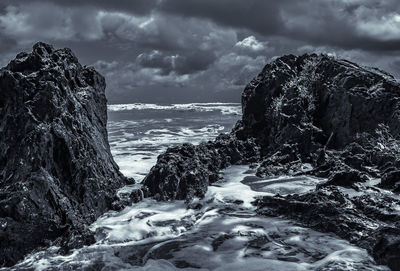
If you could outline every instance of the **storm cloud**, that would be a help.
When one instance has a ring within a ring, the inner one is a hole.
[[[34,42],[41,40],[57,47],[71,47],[84,64],[95,66],[107,79],[107,95],[110,102],[132,102],[141,101],[174,102],[219,100],[224,101],[239,101],[240,94],[246,83],[259,72],[266,63],[283,54],[326,53],[380,68],[400,77],[400,3],[395,0],[378,1],[374,0],[307,0],[303,1],[289,0],[274,1],[270,0],[184,0],[138,0],[95,1],[5,0],[0,5],[0,64],[5,65],[21,50],[29,51]]]

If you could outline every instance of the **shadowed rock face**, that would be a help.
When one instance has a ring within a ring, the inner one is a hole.
[[[306,226],[325,232],[332,232],[368,250],[378,263],[387,265],[393,270],[400,270],[400,244],[399,217],[400,203],[395,194],[400,192],[400,86],[392,76],[375,68],[362,67],[348,61],[315,54],[300,56],[286,55],[266,65],[260,74],[247,85],[242,95],[243,116],[229,135],[221,136],[214,141],[198,146],[191,146],[192,154],[183,155],[187,146],[177,147],[160,156],[158,161],[144,181],[145,186],[149,187],[150,195],[156,195],[163,199],[185,199],[189,201],[195,196],[204,197],[208,185],[219,170],[231,164],[258,163],[257,176],[261,177],[283,175],[307,174],[328,179],[313,191],[302,194],[266,196],[254,202],[260,215],[271,216],[286,216]],[[307,162],[311,168],[305,172],[302,166]],[[188,186],[199,193],[188,193]],[[191,176],[182,178],[171,178],[167,176]]]
[[[107,116],[104,78],[92,68],[82,67],[70,49],[55,50],[52,46],[42,43],[34,44],[32,53],[21,53],[5,67],[0,70],[0,266],[13,264],[34,248],[49,244],[58,237],[69,237],[61,245],[68,248],[79,246],[92,241],[92,237],[85,235],[85,225],[92,222],[110,207],[116,189],[123,185],[125,179],[120,172],[110,153],[106,128]]]
[[[386,124],[393,135],[398,135],[400,131],[400,88],[392,76],[376,69],[361,67],[356,64],[343,60],[339,60],[323,55],[304,55],[299,57],[291,55],[280,58],[264,67],[263,71],[247,85],[242,95],[243,117],[243,134],[257,138],[265,154],[280,148],[285,144],[296,144],[301,155],[307,154],[328,143],[331,149],[340,149],[353,142],[356,135],[363,132],[372,132],[382,124]]]

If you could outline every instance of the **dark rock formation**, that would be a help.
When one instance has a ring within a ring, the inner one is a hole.
[[[269,153],[285,144],[292,144],[296,145],[301,155],[313,152],[319,147],[324,146],[334,149],[342,148],[354,141],[354,137],[360,132],[372,132],[382,123],[387,125],[391,133],[397,135],[400,131],[400,100],[400,89],[393,77],[377,70],[361,67],[356,64],[343,60],[337,60],[326,56],[306,55],[298,57],[289,54],[265,66],[263,70],[245,89],[242,96],[243,116],[243,134],[258,138],[264,153]]]
[[[260,215],[287,216],[319,231],[332,232],[368,250],[378,263],[386,264],[393,270],[400,270],[400,248],[399,215],[400,202],[393,193],[400,193],[400,86],[392,76],[375,68],[362,67],[354,63],[322,55],[288,56],[277,59],[264,67],[261,73],[247,85],[242,95],[243,116],[229,136],[221,136],[215,141],[196,146],[184,146],[171,149],[159,157],[158,161],[144,181],[151,195],[159,195],[160,199],[190,199],[194,196],[203,196],[209,183],[213,182],[221,169],[231,164],[258,162],[257,177],[307,174],[328,179],[313,191],[300,195],[275,196],[265,197],[256,201]],[[310,165],[308,171],[304,171],[304,164]]]
[[[0,262],[0,266],[8,266],[13,264],[35,248],[48,245],[59,237],[69,237],[60,242],[65,248],[80,246],[93,240],[91,236],[85,234],[85,225],[92,222],[104,212],[110,208],[116,189],[124,183],[124,179],[111,155],[107,137],[106,125],[107,119],[104,78],[92,68],[84,67],[80,64],[70,49],[55,50],[52,46],[42,43],[34,44],[32,53],[21,53],[5,67],[0,70]]]
[[[341,171],[333,174],[329,177],[328,181],[324,183],[317,186],[317,188],[320,188],[328,186],[340,186],[344,187],[353,188],[355,183],[362,183],[367,181],[368,179],[366,175],[364,175],[358,171],[353,170],[349,170],[347,171]]]
[[[239,141],[234,137],[229,135],[222,135],[212,142],[202,143],[197,146],[190,144],[185,144],[178,147],[170,148],[163,154],[158,157],[157,163],[143,181],[146,187],[149,189],[150,195],[154,195],[159,199],[163,200],[176,199],[185,199],[189,201],[194,197],[203,197],[207,190],[208,185],[219,180],[219,171],[231,164],[247,163],[256,161],[259,157],[259,151],[253,140]]]
[[[350,167],[360,170],[378,165],[383,169],[385,162],[392,163],[397,159],[391,159],[393,151],[379,150],[382,146],[393,144],[398,148],[395,138],[400,132],[400,88],[392,76],[377,69],[361,67],[356,64],[343,60],[339,60],[323,55],[304,55],[300,57],[289,55],[280,58],[265,66],[262,72],[248,84],[242,95],[243,116],[229,136],[221,137],[214,142],[191,148],[190,154],[185,154],[186,146],[169,150],[159,158],[158,162],[143,182],[149,187],[152,195],[159,193],[162,199],[186,198],[188,184],[199,185],[202,189],[194,188],[198,196],[203,195],[210,180],[220,169],[230,164],[235,164],[262,161],[256,175],[263,176],[295,172],[304,163],[310,163],[319,168],[315,175],[326,176],[341,169],[346,170]],[[357,141],[369,147],[368,155]],[[352,154],[361,148],[361,155]],[[368,137],[374,137],[374,147]],[[181,174],[186,181],[179,183]],[[381,133],[377,138],[373,133]],[[349,159],[337,159],[345,156]],[[184,162],[178,162],[182,158]],[[187,196],[192,197],[193,193]]]
[[[380,182],[380,187],[388,189],[392,189],[395,192],[400,192],[400,171],[399,167],[395,168],[390,168],[387,173],[385,173],[382,177],[381,184]]]
[[[130,191],[119,191],[114,202],[112,202],[111,209],[117,211],[119,211],[126,207],[138,202],[142,201],[145,195],[145,193],[148,193],[148,191],[142,188],[135,188]]]

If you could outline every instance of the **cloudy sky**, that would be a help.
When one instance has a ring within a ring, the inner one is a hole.
[[[95,66],[107,79],[107,97],[111,103],[134,102],[239,101],[241,92],[247,82],[260,71],[266,63],[283,54],[302,54],[312,52],[328,53],[366,65],[375,66],[390,72],[400,79],[400,0],[197,0],[16,0],[0,0],[0,63],[3,67],[21,50],[30,51],[33,43],[39,40],[50,43],[57,47],[71,47],[83,64]]]

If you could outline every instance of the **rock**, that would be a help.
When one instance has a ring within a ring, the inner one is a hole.
[[[303,173],[304,171],[302,168],[304,164],[300,156],[297,148],[297,144],[284,144],[279,150],[272,154],[268,156],[261,162],[256,171],[256,175],[260,177],[275,176],[289,174],[293,175]]]
[[[317,189],[332,185],[335,186],[339,186],[351,188],[355,188],[354,184],[356,183],[360,183],[364,182],[368,180],[367,176],[363,174],[358,171],[353,170],[349,170],[347,171],[343,171],[335,173],[329,177],[328,181],[322,184],[318,185],[317,184]]]
[[[381,179],[380,187],[388,189],[390,189],[398,191],[400,187],[400,170],[398,169],[393,169],[393,170],[388,172],[382,176],[382,181]]]
[[[150,195],[154,195],[160,200],[168,200],[183,199],[189,202],[194,197],[203,198],[207,190],[208,185],[219,180],[219,171],[223,168],[231,164],[240,163],[247,163],[258,156],[258,150],[255,146],[254,142],[250,140],[246,141],[237,141],[235,138],[225,135],[219,137],[213,142],[202,143],[197,146],[190,144],[183,144],[182,146],[170,148],[163,154],[158,157],[157,163],[143,181],[143,183],[149,190]]]
[[[295,56],[291,55],[282,57],[265,66],[261,73],[247,85],[242,95],[243,119],[242,118],[243,134],[257,138],[261,145],[264,154],[272,153],[285,144],[297,144],[300,156],[307,158],[309,153],[314,153],[317,148],[340,149],[353,142],[356,136],[361,133],[374,131],[382,123],[388,126],[389,132],[396,135],[400,132],[399,109],[400,88],[393,77],[376,71],[370,68],[363,68],[354,63],[343,60],[339,60],[323,55],[311,55]]]
[[[400,253],[399,255],[400,247],[400,231],[397,227],[396,229],[392,228],[385,228],[379,231],[378,240],[373,249],[373,255],[375,259],[379,262],[387,264],[390,269],[395,271],[400,270]]]
[[[126,192],[118,193],[117,195],[114,202],[112,202],[111,207],[112,210],[119,211],[126,207],[138,202],[142,201],[144,197],[144,193],[143,189],[137,188],[125,193]]]
[[[0,70],[0,225],[4,225],[0,229],[0,266],[11,266],[33,249],[51,244],[63,237],[69,239],[60,243],[69,243],[69,247],[80,246],[94,240],[90,237],[78,238],[79,234],[87,232],[86,226],[110,208],[116,189],[122,186],[125,181],[111,155],[106,132],[107,115],[104,78],[92,68],[82,66],[69,48],[56,50],[46,43],[36,43],[31,53],[21,53],[5,67]]]
[[[149,174],[143,181],[144,185],[148,187],[151,194],[156,195],[158,199],[162,200],[175,199],[182,199],[191,198],[195,196],[201,197],[207,190],[208,185],[217,179],[216,175],[219,169],[219,165],[224,162],[217,151],[213,151],[211,145],[203,144],[199,146],[195,146],[191,144],[185,144],[180,147],[169,148],[166,152],[158,157],[156,166],[152,168]]]

